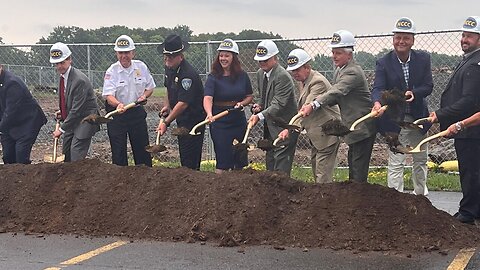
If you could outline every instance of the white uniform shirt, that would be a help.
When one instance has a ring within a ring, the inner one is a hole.
[[[132,60],[132,65],[128,68],[123,68],[119,61],[118,61],[110,66],[105,73],[102,97],[109,95],[115,96],[118,101],[124,104],[131,103],[137,101],[140,96],[143,95],[146,89],[152,89],[156,87],[154,80],[147,66],[141,60]]]

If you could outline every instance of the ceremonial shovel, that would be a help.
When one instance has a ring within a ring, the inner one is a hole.
[[[47,162],[52,163],[56,163],[63,162],[65,158],[65,157],[63,154],[57,157],[57,153],[58,143],[59,138],[55,136],[54,141],[53,156],[47,155],[44,156],[44,161]],[[58,118],[56,121],[55,130],[59,130],[60,125],[60,121]]]

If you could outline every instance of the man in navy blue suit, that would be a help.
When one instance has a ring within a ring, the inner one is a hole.
[[[3,153],[3,162],[6,164],[18,163],[27,164],[31,164],[30,156],[32,147],[42,126],[47,122],[45,115],[38,103],[32,96],[24,82],[18,77],[7,71],[0,65],[0,126],[1,142]]]
[[[379,111],[377,124],[379,132],[383,134],[392,134],[395,139],[398,135],[398,142],[404,145],[415,146],[423,139],[431,124],[426,125],[421,129],[401,129],[397,122],[403,121],[410,122],[428,116],[429,112],[427,106],[426,97],[432,93],[433,87],[430,55],[424,52],[412,50],[416,29],[413,21],[403,16],[396,23],[393,30],[393,43],[394,49],[376,62],[375,78],[372,93],[372,100],[374,104],[372,111]],[[412,154],[413,160],[412,180],[414,188],[414,194],[421,195],[428,195],[428,190],[426,185],[427,169],[427,150],[420,153]],[[388,173],[387,178],[388,186],[402,192],[404,187],[403,174],[406,156],[401,153],[395,153],[389,150]],[[382,91],[394,89],[406,97],[406,104],[394,118],[380,111]],[[426,150],[427,145],[424,145],[422,150]]]

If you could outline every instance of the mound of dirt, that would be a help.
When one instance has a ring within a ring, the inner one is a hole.
[[[95,236],[120,236],[138,239],[153,239],[165,241],[208,241],[227,246],[267,244],[277,246],[316,247],[362,251],[377,251],[414,252],[474,247],[480,241],[479,228],[459,223],[447,213],[434,208],[427,198],[398,192],[378,185],[349,182],[326,184],[306,184],[275,173],[249,170],[218,175],[181,168],[176,169],[137,167],[118,167],[95,159],[63,164],[0,165],[0,231],[55,234],[69,234]]]

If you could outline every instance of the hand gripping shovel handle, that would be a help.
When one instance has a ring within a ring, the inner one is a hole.
[[[356,126],[362,122],[370,118],[374,117],[378,115],[378,112],[376,111],[372,112],[371,112],[362,117],[358,119],[351,125],[350,130],[350,131],[354,131]],[[379,109],[381,112],[381,110],[385,111],[386,110],[388,106],[386,104]]]
[[[156,143],[154,144],[159,145],[160,141],[160,132],[158,131],[157,130]],[[164,117],[161,117],[160,120],[159,125],[161,125],[164,121]]]
[[[130,103],[124,106],[124,111],[125,111],[134,107],[138,105],[141,105],[146,103],[146,100],[142,100],[144,101],[138,101]],[[118,114],[121,111],[118,109],[115,110],[110,112],[105,115],[105,118],[109,118],[113,116],[114,115]]]
[[[191,135],[198,135],[200,134],[196,132],[196,128],[197,129],[202,126],[206,124],[208,124],[215,120],[217,120],[227,115],[231,110],[230,109],[221,112],[213,116],[212,117],[212,121],[211,121],[207,119],[201,122],[194,126],[190,132],[188,133]]]

